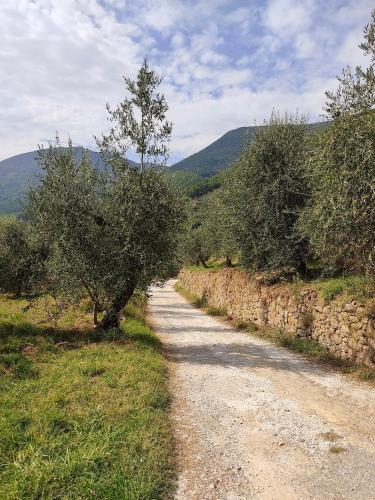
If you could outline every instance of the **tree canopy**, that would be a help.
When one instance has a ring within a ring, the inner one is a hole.
[[[327,91],[326,94],[327,99],[324,110],[327,117],[335,119],[344,114],[354,114],[363,112],[374,108],[375,104],[375,8],[372,12],[370,22],[364,27],[364,41],[358,46],[363,50],[366,55],[370,56],[370,63],[368,67],[364,69],[360,66],[356,66],[354,71],[348,66],[342,70],[341,76],[338,76],[339,86],[335,92]]]
[[[242,261],[248,269],[263,270],[289,266],[294,266],[303,271],[305,264],[307,242],[298,232],[296,225],[300,211],[304,207],[308,193],[308,188],[304,168],[307,131],[304,118],[288,116],[281,117],[274,113],[267,124],[257,130],[251,143],[234,166],[224,185],[224,195],[229,217],[233,225],[231,232],[240,251]]]
[[[355,116],[343,116],[335,121],[324,131],[316,136],[310,154],[308,162],[309,177],[312,193],[311,199],[304,211],[301,220],[301,229],[309,239],[315,255],[320,259],[327,271],[358,271],[375,273],[375,258],[374,254],[375,242],[375,113],[371,112]]]

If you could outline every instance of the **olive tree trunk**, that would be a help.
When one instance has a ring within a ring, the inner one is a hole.
[[[113,300],[111,305],[105,312],[103,319],[98,323],[98,327],[104,330],[107,330],[113,328],[118,328],[119,326],[121,313],[124,308],[131,298],[134,292],[136,285],[135,281],[134,283],[129,283],[126,289],[118,296]]]

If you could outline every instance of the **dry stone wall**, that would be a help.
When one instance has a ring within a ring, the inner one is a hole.
[[[250,321],[256,324],[259,328],[276,327],[294,335],[314,339],[338,357],[371,367],[375,367],[375,322],[368,304],[352,300],[336,299],[327,303],[319,295],[317,291],[311,288],[304,288],[297,293],[293,288],[285,285],[266,286],[261,279],[249,278],[246,272],[233,269],[225,269],[217,271],[204,270],[200,271],[181,270],[179,277],[182,286],[195,295],[205,299],[209,305],[225,309],[230,318],[237,321]]]

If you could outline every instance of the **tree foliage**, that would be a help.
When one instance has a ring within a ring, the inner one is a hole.
[[[0,217],[0,291],[7,292],[15,293],[17,297],[24,293],[30,294],[39,289],[37,286],[44,274],[44,262],[48,254],[47,248],[36,238],[30,225],[13,217]]]
[[[300,212],[306,202],[308,190],[304,167],[307,130],[304,118],[287,116],[281,117],[274,113],[266,126],[258,128],[251,143],[237,162],[227,178],[224,188],[224,196],[229,218],[232,222],[231,234],[235,237],[236,243],[240,251],[242,261],[248,269],[265,270],[289,266],[293,266],[303,271],[305,266],[307,242],[297,231],[297,223]]]
[[[375,113],[369,112],[358,116],[343,116],[315,137],[308,164],[312,193],[311,201],[304,211],[301,220],[301,228],[309,238],[315,253],[321,260],[326,270],[337,271],[354,271],[375,272]]]
[[[348,66],[342,70],[342,74],[338,77],[339,85],[336,92],[328,91],[326,93],[327,100],[324,110],[329,118],[337,118],[343,114],[354,114],[363,112],[368,110],[374,108],[375,104],[375,8],[371,15],[371,20],[364,30],[364,41],[358,46],[363,50],[366,55],[370,56],[370,65],[364,69],[360,66],[357,66],[354,71]]]
[[[107,103],[107,108],[109,115],[109,120],[113,125],[109,134],[104,136],[98,141],[102,150],[106,150],[107,156],[116,152],[123,158],[127,153],[130,147],[134,147],[140,158],[141,171],[150,162],[162,163],[168,157],[168,149],[167,144],[170,139],[172,128],[172,124],[166,120],[168,106],[164,96],[158,93],[157,90],[162,80],[150,69],[146,60],[145,60],[134,81],[129,78],[124,77],[126,88],[129,94],[113,111]]]
[[[183,207],[172,186],[163,172],[153,169],[143,171],[124,165],[111,172],[99,173],[85,156],[80,162],[74,158],[71,146],[66,149],[51,146],[47,151],[43,151],[40,159],[43,172],[38,186],[32,189],[29,195],[28,215],[39,235],[52,250],[48,263],[49,283],[54,284],[55,292],[68,298],[79,298],[89,293],[97,310],[106,310],[101,326],[108,327],[117,325],[121,309],[125,306],[136,288],[145,289],[156,276],[163,276],[163,268],[175,257],[175,241],[183,219]]]
[[[184,263],[197,265],[201,264],[206,267],[206,263],[210,256],[209,240],[210,236],[205,227],[200,223],[196,224],[190,224],[189,228],[184,233],[180,239],[179,246],[179,258]]]
[[[232,232],[233,226],[230,219],[230,210],[228,210],[223,197],[223,191],[219,189],[206,196],[201,209],[202,213],[201,217],[203,229],[206,236],[206,250],[209,255],[218,258],[225,258],[227,266],[232,266],[232,259],[237,250]]]

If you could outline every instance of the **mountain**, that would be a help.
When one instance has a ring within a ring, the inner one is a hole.
[[[229,131],[205,148],[170,167],[170,172],[178,172],[185,171],[198,173],[199,177],[209,177],[216,174],[221,170],[231,165],[242,150],[247,140],[251,142],[254,132],[257,126],[251,127],[243,127]]]
[[[237,128],[228,132],[202,150],[171,166],[168,170],[178,186],[183,187],[190,196],[199,196],[217,188],[221,182],[221,171],[230,166],[240,154],[245,144],[251,141],[257,126]],[[22,211],[22,199],[30,184],[37,183],[37,175],[40,170],[37,160],[38,150],[9,158],[0,162],[0,212],[11,213]],[[92,161],[100,170],[105,166],[98,152],[87,150]],[[312,131],[327,125],[328,122],[309,124],[309,129]],[[82,157],[83,147],[77,147],[73,150],[77,158]],[[129,162],[133,165],[137,163]]]
[[[251,142],[255,131],[262,126],[252,126],[248,127],[241,127],[228,132],[205,148],[170,167],[169,171],[175,174],[179,183],[192,184],[203,178],[211,177],[232,164],[240,154],[244,146],[247,142]],[[312,131],[326,126],[329,122],[320,122],[307,125],[311,132]],[[183,179],[182,183],[179,179]]]
[[[38,160],[38,150],[14,156],[4,160],[0,161],[0,213],[16,213],[22,211],[24,195],[29,186],[37,182],[37,176],[40,171]],[[92,162],[99,170],[103,170],[104,164],[98,152],[87,150],[87,151]],[[77,160],[81,159],[84,149],[81,147],[73,147],[74,153]],[[135,163],[129,162],[135,165]]]

